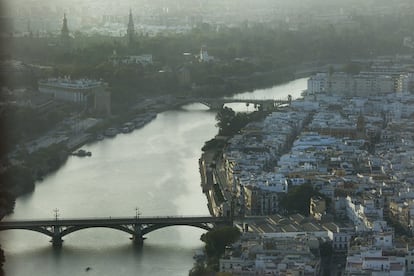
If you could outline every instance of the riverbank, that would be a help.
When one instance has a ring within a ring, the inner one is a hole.
[[[233,187],[233,182],[231,178],[232,164],[223,162],[223,149],[227,146],[227,141],[233,137],[233,135],[229,135],[226,137],[222,136],[218,136],[207,142],[202,149],[203,151],[199,161],[202,190],[208,201],[210,214],[214,216],[226,214],[232,208],[231,203],[233,196],[232,191],[238,188]],[[299,85],[296,85],[296,82],[290,82],[289,85],[280,85],[280,90],[275,91],[267,90],[257,90],[251,97],[248,93],[241,95],[241,98],[252,97],[269,98],[280,98],[284,96],[292,94],[294,98],[300,98],[303,90],[307,87],[307,79],[303,78]],[[240,210],[234,207],[236,216]],[[245,111],[244,107],[238,107],[242,109]],[[220,125],[227,125],[225,124],[217,124]]]
[[[170,96],[165,96],[148,99],[143,99],[134,105],[129,107],[127,111],[100,121],[90,128],[67,139],[48,147],[42,148],[33,152],[22,147],[20,153],[11,160],[9,168],[16,166],[31,173],[32,177],[18,183],[11,183],[4,189],[12,195],[12,202],[19,196],[32,192],[34,189],[35,181],[41,180],[48,175],[56,171],[64,164],[71,153],[86,144],[101,140],[105,131],[109,128],[119,129],[124,124],[132,120],[138,116],[145,116],[145,114],[153,113],[157,114],[169,110],[178,108],[184,104],[188,103],[185,97],[178,98]],[[245,92],[249,87],[243,85],[231,91],[233,95],[240,92]],[[289,79],[283,77],[277,81],[283,83]],[[8,209],[4,214],[10,213],[12,210]],[[58,134],[56,139],[60,139],[62,135]],[[149,121],[142,124],[141,127],[148,123]],[[37,143],[38,146],[43,143]]]
[[[111,128],[115,129],[117,134],[122,132],[122,124],[129,120],[134,119],[134,113],[108,119],[83,132],[72,135],[58,143],[49,145],[38,149],[31,150],[26,146],[13,155],[13,158],[9,162],[9,166],[2,168],[0,175],[0,179],[3,183],[0,193],[1,197],[0,206],[0,220],[5,216],[13,212],[15,200],[20,196],[33,192],[37,181],[41,181],[49,175],[59,170],[66,162],[70,155],[77,150],[87,144],[102,140],[99,136],[103,134],[107,128]],[[128,131],[128,133],[143,127],[155,119],[156,115],[152,109],[150,112],[140,114],[143,118]],[[163,112],[166,108],[164,107],[157,112]],[[46,135],[44,139],[49,139]]]
[[[11,199],[6,200],[12,203],[19,196],[32,192],[34,190],[35,182],[44,178],[48,175],[58,170],[66,161],[68,157],[73,151],[77,150],[86,144],[100,140],[105,136],[101,135],[109,128],[114,128],[119,129],[127,122],[129,122],[138,116],[145,116],[145,114],[153,113],[157,114],[169,110],[176,109],[185,104],[189,104],[185,97],[179,97],[166,96],[148,99],[144,99],[132,106],[126,111],[116,116],[110,117],[104,120],[101,120],[92,127],[79,133],[69,140],[40,150],[34,153],[28,153],[23,151],[19,160],[14,160],[13,164],[18,165],[20,169],[26,170],[30,172],[32,177],[15,185],[11,183],[7,187],[6,192],[12,195]],[[9,209],[2,214],[10,213],[13,210]],[[145,126],[143,123],[140,127]]]
[[[199,168],[201,179],[201,184],[202,190],[206,197],[208,202],[208,208],[211,216],[225,216],[240,215],[235,213],[235,209],[233,205],[232,182],[227,176],[228,166],[223,159],[223,152],[229,139],[240,132],[241,129],[249,123],[264,119],[271,111],[256,111],[247,116],[243,124],[238,125],[237,128],[233,128],[230,123],[225,123],[228,127],[228,129],[219,129],[219,135],[216,136],[212,139],[206,142],[202,149],[203,152],[199,160]],[[218,125],[222,125],[223,122],[219,122]],[[220,135],[221,133],[226,133],[226,135]]]
[[[125,135],[121,134],[114,139],[109,139],[89,145],[83,149],[93,152],[91,158],[71,158],[57,171],[36,185],[36,192],[17,200],[16,209],[9,219],[47,218],[52,216],[54,208],[58,208],[61,218],[89,216],[106,216],[110,215],[133,216],[137,206],[143,215],[208,215],[206,196],[200,192],[200,177],[198,163],[201,153],[200,149],[204,142],[217,134],[215,113],[207,111],[199,105],[192,105],[188,108],[164,112],[143,129]],[[68,271],[64,270],[70,263],[78,265],[96,263],[93,269],[102,275],[112,275],[112,270],[103,264],[103,260],[120,259],[128,274],[148,274],[151,266],[152,271],[159,263],[165,268],[171,269],[179,266],[181,272],[172,275],[186,275],[193,264],[192,257],[194,250],[203,247],[199,240],[202,231],[193,228],[171,227],[167,232],[157,231],[147,237],[145,253],[137,256],[146,260],[137,263],[135,253],[130,251],[129,237],[121,235],[117,231],[85,233],[68,237],[60,254],[62,260],[45,268],[44,274],[52,274],[69,275],[73,272],[73,264]],[[26,275],[36,262],[55,257],[52,250],[43,250],[47,240],[41,235],[29,235],[25,232],[17,231],[10,231],[2,236],[1,243],[7,254],[6,272],[15,275]],[[295,81],[272,89],[255,91],[251,97],[263,98],[262,93],[266,93],[271,98],[279,98],[285,94],[299,95],[306,83],[306,79]],[[26,254],[25,244],[31,244],[33,254]],[[161,269],[155,275],[165,275],[168,271]],[[172,248],[180,248],[170,255]],[[67,249],[74,250],[77,254],[71,254]],[[86,251],[91,253],[86,256],[81,254]],[[246,110],[245,104],[241,104],[241,109]],[[100,241],[99,250],[95,241]],[[106,252],[104,257],[98,252]],[[118,247],[126,248],[119,252]],[[37,255],[37,250],[41,250],[41,254]],[[166,259],[175,261],[166,263]]]
[[[84,149],[92,152],[92,158],[82,158],[72,157],[55,173],[45,178],[41,183],[37,183],[35,192],[18,199],[14,213],[7,217],[8,220],[38,218],[53,218],[53,209],[59,209],[59,218],[124,216],[129,217],[135,216],[137,207],[142,216],[208,216],[205,197],[200,191],[200,179],[197,162],[201,152],[200,148],[206,139],[216,134],[214,114],[198,104],[193,104],[185,108],[162,112],[149,125],[125,135],[120,133],[116,138],[86,145]],[[90,266],[100,275],[112,275],[117,272],[107,267],[116,258],[125,269],[125,275],[186,275],[193,264],[193,251],[201,248],[200,236],[204,230],[191,227],[169,227],[164,230],[156,231],[148,235],[142,251],[136,251],[129,239],[130,235],[119,231],[100,229],[92,231],[82,231],[75,235],[68,235],[61,250],[57,253],[49,248],[48,237],[38,234],[31,234],[25,231],[8,231],[2,234],[0,241],[6,252],[7,262],[5,268],[8,275],[27,275],[27,271],[37,263],[55,258],[60,259],[43,270],[34,269],[34,275],[72,275],[76,268]],[[30,244],[32,254],[27,254],[27,244]]]

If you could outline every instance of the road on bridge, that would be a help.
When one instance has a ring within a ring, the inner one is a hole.
[[[217,226],[224,225],[232,225],[232,218],[222,217],[210,217],[178,216],[156,217],[144,217],[136,216],[134,217],[80,218],[43,220],[28,220],[4,221],[0,222],[0,231],[17,229],[33,231],[41,233],[51,237],[54,246],[61,246],[63,242],[63,237],[74,232],[89,228],[109,228],[122,231],[132,235],[132,240],[137,244],[142,245],[144,239],[144,235],[162,228],[172,226],[191,226],[200,228],[209,231]]]
[[[174,224],[197,223],[217,223],[228,222],[229,218],[217,217],[210,217],[174,216],[147,217],[143,217],[117,217],[95,218],[83,218],[61,219],[39,220],[20,220],[0,221],[0,230],[3,230],[12,228],[36,226],[67,226],[80,225],[84,226],[101,225],[106,225],[137,224],[152,224],[157,223]]]

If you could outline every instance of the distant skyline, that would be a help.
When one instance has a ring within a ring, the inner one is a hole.
[[[25,32],[29,23],[34,31],[43,31],[54,32],[58,30],[64,13],[68,16],[68,26],[71,31],[83,31],[109,23],[124,24],[128,23],[128,14],[131,9],[137,27],[141,24],[165,26],[172,26],[183,25],[192,27],[194,23],[233,24],[238,24],[247,20],[251,22],[260,22],[285,21],[290,23],[296,19],[299,22],[316,18],[328,17],[334,23],[341,17],[351,17],[355,15],[398,15],[402,13],[414,14],[414,0],[397,0],[392,2],[384,0],[285,0],[146,0],[121,0],[116,2],[108,0],[0,0],[2,10],[1,14],[7,25],[13,26],[14,32]]]
[[[143,5],[158,8],[168,7],[173,8],[181,8],[208,7],[211,5],[219,5],[232,7],[240,9],[246,9],[253,7],[276,7],[279,5],[283,7],[295,8],[299,8],[310,5],[311,6],[322,5],[327,6],[348,6],[352,5],[361,6],[369,6],[373,4],[377,5],[394,6],[399,3],[412,3],[412,0],[396,0],[391,2],[384,0],[368,0],[364,1],[354,0],[257,0],[253,1],[249,0],[133,0],[120,0],[115,2],[111,0],[1,0],[0,2],[7,11],[11,11],[15,8],[25,5],[32,7],[48,6],[52,8],[58,7],[70,9],[93,7],[98,8],[97,12],[103,9],[109,12],[115,13],[122,12],[122,8],[138,8]],[[114,9],[107,9],[110,7],[117,7]]]

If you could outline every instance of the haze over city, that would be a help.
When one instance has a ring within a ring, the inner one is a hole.
[[[414,150],[414,0],[354,0],[139,0],[135,1],[83,0],[0,0],[0,275],[172,275],[414,275],[414,179],[412,154]]]
[[[339,1],[312,0],[304,1],[285,1],[281,0],[275,1],[266,0],[254,1],[241,0],[211,1],[167,1],[163,0],[157,1],[103,1],[46,1],[5,1],[3,12],[7,16],[12,16],[17,30],[27,30],[27,20],[31,23],[33,27],[50,31],[59,30],[52,24],[60,21],[63,13],[67,13],[71,18],[69,25],[75,31],[93,26],[97,27],[109,23],[126,23],[128,10],[132,9],[139,23],[145,24],[150,23],[158,25],[193,24],[198,21],[216,24],[236,24],[244,21],[261,22],[277,22],[293,20],[304,20],[308,22],[314,20],[320,20],[336,22],[347,17],[357,16],[361,14],[383,16],[409,12],[413,5],[411,1],[401,0],[395,1],[391,4],[387,1],[376,0],[364,1],[355,1],[351,0]]]

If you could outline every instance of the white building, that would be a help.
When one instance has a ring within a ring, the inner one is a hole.
[[[330,75],[326,73],[319,73],[311,77],[308,81],[308,95],[315,95],[319,93],[328,92],[334,94],[347,96],[358,95],[383,95],[389,93],[395,92],[395,80],[389,75],[370,72],[364,72],[357,75],[352,75],[342,72],[336,72]],[[401,89],[404,89],[404,83],[408,81],[403,78],[401,81]]]
[[[393,248],[394,246],[394,241],[393,243],[394,237],[394,233],[390,231],[386,232],[382,232],[374,234],[373,236],[374,242],[373,240],[373,245],[379,248],[388,249]]]
[[[322,226],[327,230],[329,239],[332,241],[332,249],[337,252],[347,252],[351,239],[355,232],[354,227],[350,226],[340,226],[334,223],[327,223]]]
[[[352,94],[357,95],[383,95],[389,93],[394,92],[394,80],[389,76],[364,73],[365,74],[360,74],[354,77],[353,78],[353,85]]]
[[[206,46],[203,46],[200,51],[199,61],[202,62],[209,62],[214,60],[214,57],[209,55],[206,48],[204,47]]]
[[[357,232],[362,232],[372,230],[378,221],[382,221],[383,217],[383,208],[375,206],[374,202],[371,200],[365,200],[363,201],[347,196],[345,201],[346,209],[346,214],[350,220],[354,223]]]
[[[338,73],[333,73],[330,77],[328,81],[328,92],[333,93],[331,94],[347,95],[351,95],[353,91],[352,92],[353,84],[353,80],[351,76],[345,73],[341,72],[336,72]]]
[[[414,92],[414,73],[404,73],[406,74],[401,74],[399,79],[398,81],[398,85],[397,92],[402,94]]]
[[[362,249],[361,251],[355,254],[348,256],[346,264],[345,275],[371,275],[404,276],[406,269],[405,266],[405,257],[388,256],[384,256],[382,250],[368,249]]]
[[[219,266],[220,272],[226,272],[234,275],[319,275],[320,269],[320,259],[314,255],[311,250],[318,248],[319,244],[318,240],[315,236],[307,234],[292,236],[285,236],[286,232],[273,237],[267,237],[263,236],[259,239],[247,239],[243,237],[241,243],[232,246],[239,249],[241,253],[235,256],[230,252],[226,252],[224,257],[219,260]]]
[[[134,64],[139,64],[143,66],[145,66],[153,64],[153,56],[150,54],[139,55],[119,56],[118,56],[115,51],[114,53],[110,58],[111,61],[114,66],[122,64],[127,64],[125,65]]]
[[[317,73],[316,75],[312,76],[308,79],[307,91],[308,95],[319,94],[317,93],[322,93],[326,92],[327,87],[328,75],[327,73]]]
[[[39,92],[51,95],[57,100],[65,101],[74,103],[85,107],[85,109],[90,109],[96,112],[108,114],[110,113],[110,93],[107,88],[107,83],[100,81],[86,79],[72,80],[69,78],[50,78],[48,79],[39,81],[38,86]]]

